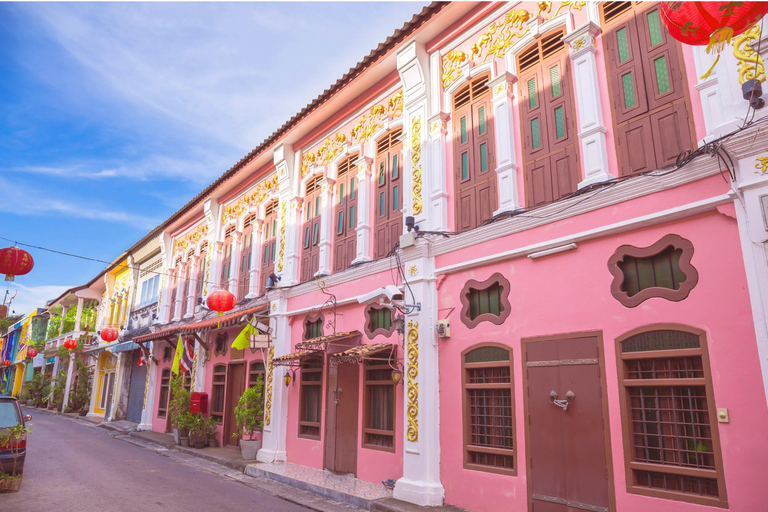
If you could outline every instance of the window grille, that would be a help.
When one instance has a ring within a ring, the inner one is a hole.
[[[366,361],[364,368],[365,375],[363,441],[364,447],[390,451],[394,451],[395,425],[395,402],[396,386],[391,377],[395,363],[392,359],[389,364],[378,361]]]
[[[321,392],[322,388],[323,370],[323,361],[319,358],[308,358],[301,362],[300,385],[300,405],[299,428],[299,437],[304,437],[314,439],[320,439],[320,425],[322,402]]]
[[[226,382],[226,365],[220,364],[213,367],[213,377],[211,403],[211,415],[218,423],[222,422],[223,417]]]

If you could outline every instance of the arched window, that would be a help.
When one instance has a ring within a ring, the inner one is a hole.
[[[211,417],[215,418],[218,423],[222,423],[224,406],[226,379],[226,365],[222,364],[218,364],[213,366],[213,377],[211,399]]]
[[[602,2],[603,32],[608,80],[611,92],[614,129],[620,170],[622,175],[661,168],[675,162],[680,152],[695,147],[691,110],[684,80],[685,72],[680,43],[671,37],[661,20],[658,2],[614,2]]]
[[[464,231],[478,226],[492,217],[497,205],[493,120],[489,89],[486,85],[490,78],[488,73],[474,79],[456,92],[453,97],[454,167],[456,231]]]
[[[168,405],[170,382],[170,377],[171,371],[167,368],[162,370],[160,388],[160,389],[157,418],[166,418]]]
[[[523,135],[526,201],[528,206],[535,206],[556,200],[576,191],[581,176],[580,163],[577,154],[577,137],[575,123],[575,110],[572,97],[570,60],[566,51],[562,30],[557,30],[543,36],[519,54],[518,65],[521,114],[521,131]]]
[[[375,210],[375,222],[374,253],[376,259],[386,257],[398,241],[403,229],[402,212],[403,203],[402,170],[402,152],[403,146],[399,138],[402,134],[402,128],[398,128],[389,132],[377,141],[377,152],[374,170],[375,191],[372,203]]]
[[[317,357],[304,358],[301,363],[300,384],[300,396],[299,437],[304,437],[312,439],[320,439],[322,396],[321,396],[323,373],[323,362],[321,358]]]
[[[241,300],[249,293],[250,279],[250,274],[252,253],[254,224],[256,219],[256,215],[251,215],[244,220],[243,238],[240,259],[237,297],[237,301]]]
[[[342,271],[349,267],[356,254],[357,192],[356,167],[354,163],[358,158],[357,154],[347,158],[340,162],[337,168],[337,173],[334,214],[334,272]]]
[[[620,358],[618,367],[625,450],[628,458],[626,468],[627,488],[633,493],[710,505],[723,506],[726,502],[725,485],[706,340],[703,332],[683,327],[665,326],[634,331],[617,339]]]
[[[462,363],[464,395],[463,399],[464,461],[464,468],[506,474],[516,474],[514,428],[514,406],[512,360],[511,350],[507,347],[495,344],[484,344],[469,349],[463,353]]]
[[[303,205],[304,211],[304,221],[302,229],[301,274],[301,283],[312,279],[319,268],[319,248],[321,213],[321,198],[322,188],[320,183],[323,178],[322,174],[309,180],[306,185],[306,191]]]
[[[263,227],[261,266],[259,290],[259,294],[263,294],[266,289],[266,283],[270,274],[274,272],[274,268],[276,255],[277,213],[278,209],[278,201],[274,200],[265,206],[265,217]]]

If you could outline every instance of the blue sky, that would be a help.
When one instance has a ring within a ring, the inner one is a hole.
[[[423,7],[424,3],[380,3],[0,3],[0,220],[0,237],[110,261],[165,219],[314,98]],[[88,281],[101,271],[104,265],[29,249],[37,264],[32,272],[1,289],[19,290],[11,309],[25,313],[68,288]]]

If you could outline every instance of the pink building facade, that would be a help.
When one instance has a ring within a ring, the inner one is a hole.
[[[751,46],[725,52],[713,76],[699,79],[712,61],[701,49],[681,46],[667,35],[654,3],[525,2],[433,4],[426,8],[352,70],[167,221],[160,241],[164,275],[155,331],[134,340],[153,349],[142,427],[165,433],[172,348],[180,336],[193,342],[196,358],[187,386],[210,395],[210,413],[220,420],[220,443],[234,446],[232,411],[241,392],[261,378],[266,393],[261,462],[283,461],[372,481],[395,480],[394,497],[421,505],[449,504],[475,511],[507,510],[686,511],[763,509],[758,462],[768,456],[766,384],[765,254],[754,241],[765,235],[761,204],[766,166],[763,111],[746,113],[739,82]],[[230,344],[248,322],[271,330],[272,347],[265,350],[234,350]],[[238,300],[234,310],[220,319],[201,305],[217,289],[228,289]]]

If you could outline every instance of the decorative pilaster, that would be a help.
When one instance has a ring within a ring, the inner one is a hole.
[[[196,305],[195,302],[195,298],[198,274],[200,265],[199,263],[200,259],[199,256],[195,256],[186,263],[190,266],[190,284],[189,286],[186,304],[186,310],[183,314],[184,318],[191,318],[194,314]]]
[[[241,248],[243,244],[242,220],[238,220],[238,225],[237,229],[233,234],[231,245],[231,260],[228,287],[229,291],[236,297],[238,296],[238,282],[240,267]]]
[[[579,122],[578,135],[581,142],[581,152],[583,167],[583,179],[578,186],[580,188],[616,178],[610,172],[607,154],[606,131],[603,120],[596,60],[596,38],[602,31],[596,23],[589,22],[562,38],[571,48],[570,54],[576,87],[575,92]]]
[[[263,214],[261,219],[257,219],[254,223],[253,230],[253,241],[251,251],[251,262],[249,288],[246,298],[254,298],[258,296],[258,291],[260,279],[261,260],[262,256],[263,234],[263,227],[264,221]],[[263,206],[261,210],[263,213]]]
[[[218,222],[220,210],[217,199],[207,199],[204,204],[204,214],[208,225],[207,234],[208,243],[207,256],[207,262],[205,262],[205,274],[203,286],[203,299],[207,298],[208,294],[211,293],[217,289],[215,283],[219,283],[217,277],[220,273],[219,266],[220,265],[219,252],[220,245],[217,245],[219,230]]]
[[[172,310],[172,305],[170,304],[171,290],[173,282],[172,254],[171,247],[172,249],[171,239],[167,232],[163,232],[159,237],[159,243],[161,251],[161,257],[163,273],[160,279],[160,296],[158,306],[158,318],[157,323],[163,324],[167,324],[171,318]],[[108,304],[104,303],[105,309],[108,310]]]
[[[265,411],[262,446],[257,455],[257,460],[263,462],[286,461],[286,444],[289,388],[281,384],[287,368],[276,369],[272,363],[273,358],[290,352],[291,329],[287,312],[287,296],[285,291],[280,291],[277,298],[270,303],[270,326],[274,334],[273,339],[273,344],[268,353],[268,359],[265,365],[267,369],[265,388]]]
[[[315,276],[323,276],[330,275],[331,271],[331,264],[330,260],[331,256],[332,240],[331,228],[332,208],[333,201],[332,198],[335,181],[327,177],[320,182],[321,190],[321,209],[320,230],[319,251],[319,261],[318,270]]]
[[[152,426],[152,418],[154,410],[154,401],[157,376],[157,366],[152,356],[147,362],[147,375],[145,383],[145,387],[141,422],[136,429],[141,430],[151,430]],[[155,344],[153,341],[149,349],[149,353],[154,355],[154,348]]]
[[[518,77],[510,73],[504,73],[488,83],[488,87],[491,89],[494,118],[494,125],[496,156],[496,167],[498,198],[498,208],[494,213],[494,215],[504,212],[511,212],[520,208],[518,190],[517,173],[518,167],[515,146],[515,118],[513,114],[513,86]]]
[[[185,278],[186,274],[184,264],[176,269],[176,280],[175,284],[176,288],[176,295],[175,302],[173,305],[174,314],[173,315],[172,321],[180,321],[182,314],[181,307],[183,298]]]
[[[447,122],[448,114],[439,113],[428,120],[428,131],[429,141],[428,146],[424,148],[424,152],[429,152],[432,169],[430,173],[432,188],[427,191],[432,210],[432,230],[448,231],[448,200],[446,160]]]
[[[353,264],[372,260],[371,235],[372,215],[371,192],[371,174],[373,162],[371,158],[363,156],[355,162],[358,172],[356,176],[358,184],[357,190],[358,196],[358,203],[356,235],[356,256],[352,263]]]
[[[298,235],[300,220],[297,214],[298,204],[296,198],[298,191],[298,183],[294,184],[292,176],[300,177],[300,158],[294,158],[293,146],[282,144],[274,150],[274,161],[277,169],[278,177],[279,210],[278,221],[278,231],[276,239],[278,253],[275,265],[275,272],[281,279],[280,286],[298,284],[298,268],[299,264],[298,241]]]
[[[63,408],[67,408],[71,388],[74,369],[75,363],[74,365],[76,355],[71,353],[67,370],[67,374],[63,400]]]
[[[192,391],[199,392],[205,391],[205,372],[206,368],[205,364],[206,358],[206,352],[203,346],[197,342],[195,342],[194,356],[193,360]]]

